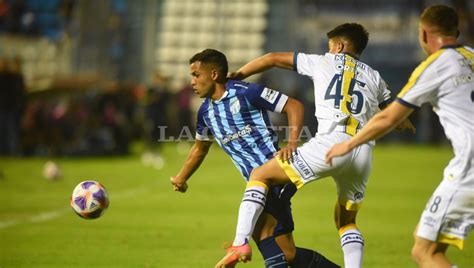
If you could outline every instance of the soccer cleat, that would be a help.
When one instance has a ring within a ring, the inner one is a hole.
[[[235,267],[235,265],[239,262],[241,262],[245,263],[252,260],[251,259],[252,253],[250,245],[246,243],[240,246],[229,246],[226,251],[226,255],[216,264],[215,268],[222,268]]]

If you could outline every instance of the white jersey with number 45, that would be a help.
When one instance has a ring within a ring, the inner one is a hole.
[[[390,93],[385,82],[381,77],[378,72],[374,70],[368,65],[357,60],[357,58],[346,53],[318,55],[313,54],[295,53],[294,58],[294,68],[300,74],[308,76],[313,80],[314,86],[315,105],[316,111],[315,115],[318,121],[318,133],[322,134],[337,131],[343,132],[353,135],[359,131],[368,121],[372,117],[380,110],[379,107],[387,103],[390,99]]]

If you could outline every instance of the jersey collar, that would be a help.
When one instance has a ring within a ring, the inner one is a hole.
[[[229,93],[227,89],[226,88],[226,92],[225,90],[223,94],[218,100],[214,100],[210,99],[213,103],[217,103],[223,100]]]
[[[343,52],[340,54],[346,54],[352,57],[357,60],[359,60],[359,57],[352,53],[348,52]]]
[[[461,44],[457,44],[453,45],[447,45],[440,47],[443,49],[453,48],[453,49],[461,47],[463,47],[463,45]]]

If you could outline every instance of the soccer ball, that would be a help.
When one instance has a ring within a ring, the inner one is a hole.
[[[71,199],[71,206],[76,214],[85,219],[95,219],[100,217],[105,212],[109,205],[108,195],[104,186],[96,181],[83,181],[76,186],[73,191]]]

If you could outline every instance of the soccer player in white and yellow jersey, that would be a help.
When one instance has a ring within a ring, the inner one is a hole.
[[[344,255],[344,266],[350,268],[361,267],[364,243],[363,237],[356,225],[357,212],[364,197],[368,178],[371,168],[371,156],[372,144],[365,144],[354,150],[352,154],[340,159],[332,166],[325,164],[325,153],[333,144],[348,140],[360,130],[390,99],[390,92],[378,72],[358,59],[368,43],[368,34],[362,25],[355,23],[345,23],[328,32],[329,44],[329,52],[323,55],[296,53],[270,53],[253,60],[231,75],[241,79],[275,66],[296,71],[300,74],[310,77],[313,81],[318,129],[317,135],[296,150],[290,158],[280,155],[252,171],[239,211],[239,216],[233,250],[223,259],[249,247],[246,242],[263,207],[254,201],[266,197],[270,185],[281,184],[292,182],[299,188],[308,183],[331,175],[336,183],[338,196],[335,211],[335,222],[340,234],[341,245]]]
[[[419,266],[428,268],[453,267],[445,254],[449,244],[462,249],[464,241],[474,224],[474,69],[474,49],[458,44],[458,18],[456,12],[448,6],[436,5],[425,9],[421,16],[419,28],[419,43],[428,56],[414,71],[408,82],[398,95],[398,99],[367,123],[363,130],[350,140],[334,146],[327,152],[326,161],[335,163],[344,155],[374,139],[383,136],[410,115],[414,109],[425,103],[430,103],[437,114],[447,137],[451,142],[455,155],[444,171],[443,180],[431,197],[422,215],[415,233],[415,240],[411,255]]]

